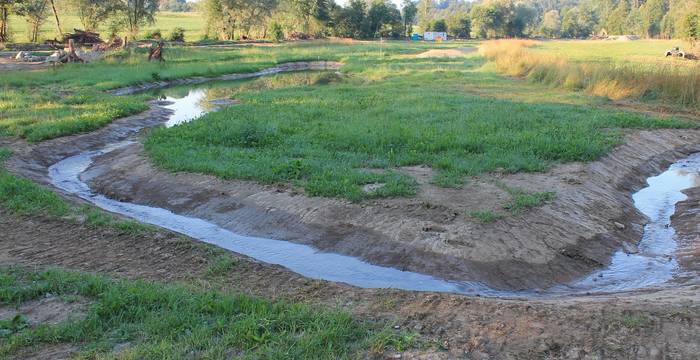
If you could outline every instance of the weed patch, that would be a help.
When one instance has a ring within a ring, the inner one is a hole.
[[[204,358],[229,358],[234,355],[243,358],[335,359],[365,357],[370,349],[381,353],[387,346],[405,350],[416,342],[414,336],[392,332],[379,324],[358,322],[345,312],[283,302],[272,302],[246,295],[194,290],[188,288],[144,281],[114,280],[99,276],[57,270],[35,271],[13,268],[0,268],[0,274],[4,281],[0,285],[0,304],[17,304],[51,294],[60,296],[79,295],[92,301],[85,318],[55,325],[41,325],[33,328],[23,327],[21,321],[0,324],[5,334],[0,340],[0,355],[9,356],[26,347],[49,343],[78,343],[83,347],[77,357],[100,358],[109,355],[116,344],[131,343],[125,353],[131,358],[185,358],[194,355]]]

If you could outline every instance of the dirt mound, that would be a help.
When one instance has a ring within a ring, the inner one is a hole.
[[[457,49],[432,49],[419,54],[414,56],[417,58],[457,58],[462,57],[469,53],[477,51],[477,48],[461,48]]]

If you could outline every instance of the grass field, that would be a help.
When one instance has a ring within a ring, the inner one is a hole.
[[[37,271],[8,267],[0,267],[0,305],[16,306],[48,296],[58,297],[68,303],[84,298],[89,304],[84,317],[71,319],[55,325],[41,324],[30,326],[23,317],[0,321],[0,357],[10,357],[23,349],[63,343],[79,345],[78,358],[162,359],[184,359],[196,354],[197,358],[212,359],[236,358],[249,359],[279,359],[283,358],[306,359],[339,359],[364,357],[373,352],[382,353],[387,346],[401,350],[413,345],[413,337],[386,329],[377,324],[358,322],[345,312],[283,302],[273,302],[241,294],[215,292],[153,282],[126,280],[114,280],[99,276],[58,270]],[[129,344],[125,351],[117,355],[111,351],[116,344]]]
[[[231,49],[168,48],[166,64],[146,63],[144,52],[122,53],[98,63],[65,66],[55,71],[6,74],[0,81],[3,92],[0,105],[6,115],[0,122],[0,131],[37,141],[73,133],[93,130],[118,117],[144,110],[145,95],[114,97],[93,90],[104,90],[147,81],[258,70],[281,62],[314,59],[344,61],[343,75],[326,74],[312,81],[303,77],[277,76],[273,86],[233,86],[226,96],[241,99],[244,104],[207,115],[205,119],[171,129],[157,129],[145,143],[149,153],[158,164],[170,170],[203,172],[230,179],[246,179],[269,183],[293,183],[311,195],[346,198],[354,201],[375,197],[410,196],[416,192],[416,182],[397,171],[398,167],[425,164],[439,171],[433,182],[445,187],[460,187],[466,177],[497,170],[509,172],[542,171],[559,162],[595,160],[620,142],[619,128],[697,127],[696,123],[670,118],[660,118],[596,107],[607,100],[601,97],[510,80],[502,76],[476,52],[457,59],[422,59],[412,55],[436,47],[466,47],[475,43],[452,43],[442,44],[395,42],[377,43],[314,42],[268,47],[254,47]],[[383,185],[368,193],[362,188],[369,183]]]
[[[485,43],[481,48],[481,53],[495,64],[497,70],[504,73],[562,89],[577,91],[582,90],[594,95],[616,100],[634,100],[661,105],[671,106],[681,110],[697,110],[700,106],[700,65],[695,61],[675,58],[665,59],[662,49],[673,42],[647,41],[639,41],[639,48],[635,52],[628,44],[636,41],[618,43],[620,48],[614,48],[615,42],[592,41],[588,42],[539,42],[524,40],[502,40]]]
[[[498,170],[509,172],[542,171],[559,162],[595,160],[621,141],[615,128],[692,127],[697,125],[678,120],[657,118],[588,106],[547,102],[533,103],[515,99],[497,99],[467,94],[463,88],[488,81],[490,73],[483,70],[484,60],[477,56],[448,60],[428,60],[390,53],[382,58],[359,56],[348,57],[343,71],[348,75],[335,77],[315,86],[289,84],[286,88],[267,89],[233,94],[244,104],[207,115],[202,120],[174,128],[155,130],[146,143],[146,148],[157,164],[174,171],[192,171],[212,174],[229,179],[247,179],[270,183],[283,182],[296,184],[312,196],[340,197],[355,200],[377,197],[412,196],[417,186],[411,178],[395,170],[399,167],[424,164],[439,171],[433,182],[441,186],[460,187],[466,177]],[[383,184],[377,190],[369,192],[362,190],[366,184]]]
[[[590,41],[570,40],[572,41],[544,41],[533,47],[535,51],[546,54],[564,57],[570,60],[582,63],[600,62],[604,63],[617,62],[628,62],[645,65],[662,65],[669,64],[685,66],[693,66],[693,62],[674,59],[666,59],[664,55],[666,51],[676,46],[686,49],[690,49],[690,44],[682,40],[646,40],[624,41],[610,41],[606,40]]]
[[[162,12],[156,13],[156,23],[145,26],[140,30],[141,37],[157,29],[161,30],[162,34],[167,38],[175,27],[180,27],[185,29],[185,41],[196,41],[203,38],[205,31],[205,23],[203,15],[196,13]],[[27,25],[23,18],[16,16],[11,16],[9,25],[12,39],[15,42],[28,42]],[[58,37],[55,21],[52,14],[42,26],[39,38],[41,42],[50,39],[54,39]],[[64,31],[73,31],[74,28],[82,29],[83,28],[77,15],[67,15],[59,14]],[[98,30],[105,39],[108,35],[107,24],[103,24]]]

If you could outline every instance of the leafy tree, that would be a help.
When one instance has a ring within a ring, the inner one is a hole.
[[[649,0],[640,6],[641,22],[641,27],[646,37],[656,37],[660,35],[662,31],[663,22],[665,14],[668,12],[668,2],[665,0]]]
[[[412,28],[415,21],[418,9],[415,3],[411,0],[404,0],[402,10],[402,15],[404,30],[404,35],[409,37],[412,33]]]
[[[47,18],[48,14],[48,0],[24,0],[24,1],[15,5],[15,11],[19,16],[24,16],[29,28],[29,41],[34,43],[38,42],[39,31],[41,26]]]
[[[443,19],[439,19],[434,21],[430,24],[430,29],[431,31],[440,32],[447,32],[447,24],[445,20]]]
[[[465,11],[454,11],[446,20],[449,35],[458,38],[469,38],[471,31],[471,20],[468,13]]]
[[[367,16],[370,32],[373,36],[392,37],[398,37],[401,33],[402,20],[400,12],[393,2],[386,0],[374,0],[370,6]]]
[[[137,34],[141,26],[148,24],[153,24],[155,21],[155,14],[158,9],[159,1],[157,0],[117,0],[117,14],[119,17],[120,22],[134,38]]]
[[[103,23],[109,18],[116,13],[121,4],[116,0],[71,0],[71,4],[78,16],[85,31],[95,31],[101,23]]]
[[[366,3],[362,0],[351,0],[348,7],[339,9],[335,20],[337,35],[355,38],[366,38],[370,37],[367,25],[366,14]]]
[[[420,0],[417,7],[418,25],[423,32],[429,29],[430,21],[430,13],[434,6],[433,0]]]
[[[282,28],[281,25],[276,22],[273,22],[270,26],[270,37],[273,41],[278,42],[284,40],[284,33]]]
[[[483,4],[472,7],[471,15],[472,32],[475,36],[473,37],[490,38],[498,37],[497,29],[502,26],[503,20],[503,14],[498,10],[500,9],[492,4]]]
[[[561,31],[562,25],[562,21],[558,10],[549,10],[544,16],[540,30],[541,33],[548,37],[553,38],[559,37]]]
[[[9,16],[15,6],[22,2],[21,0],[0,0],[0,43],[4,43],[10,41],[9,24]]]

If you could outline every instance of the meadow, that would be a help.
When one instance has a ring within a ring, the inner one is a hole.
[[[535,102],[471,94],[464,88],[477,87],[491,76],[482,57],[474,55],[456,59],[424,59],[387,51],[384,56],[351,56],[344,59],[343,74],[332,76],[311,86],[304,84],[247,91],[232,90],[231,96],[242,101],[241,105],[206,115],[200,120],[170,129],[155,129],[146,141],[147,152],[157,164],[169,170],[208,173],[227,179],[242,179],[268,183],[292,183],[312,196],[339,197],[355,201],[376,197],[413,196],[417,190],[415,180],[399,171],[402,166],[427,165],[438,171],[432,182],[442,187],[463,187],[466,178],[492,172],[545,171],[556,163],[595,160],[621,142],[620,128],[696,127],[696,124],[677,119],[660,118],[590,106],[581,98],[578,105],[550,101]],[[493,95],[508,88],[496,86],[490,90]],[[370,184],[380,184],[370,192],[362,188]],[[530,91],[538,91],[540,87],[530,87]]]
[[[496,68],[475,52],[459,58],[418,58],[413,55],[434,47],[455,48],[474,46],[476,42],[438,44],[411,42],[364,43],[325,41],[227,49],[197,49],[177,47],[167,49],[165,64],[147,63],[143,51],[122,51],[100,62],[83,65],[70,65],[54,70],[6,74],[0,81],[3,91],[0,107],[5,115],[0,121],[0,129],[5,135],[20,136],[34,142],[69,134],[94,130],[114,119],[144,110],[148,95],[114,97],[100,91],[149,81],[259,70],[282,62],[317,59],[343,61],[342,74],[327,74],[313,81],[285,81],[286,74],[277,77],[278,86],[260,88],[232,85],[230,93],[221,95],[242,100],[242,105],[206,115],[202,120],[170,129],[156,129],[146,141],[146,150],[157,164],[170,170],[209,173],[228,179],[243,179],[269,183],[292,183],[313,196],[341,197],[355,201],[375,197],[412,196],[416,191],[416,182],[396,169],[405,166],[424,164],[438,170],[433,182],[444,187],[461,187],[467,177],[493,172],[544,171],[556,163],[595,160],[621,142],[620,129],[629,128],[697,127],[695,123],[673,118],[662,118],[596,106],[607,100],[575,91],[552,91],[549,86],[529,85],[502,77],[499,59],[495,59]],[[380,184],[372,192],[362,190],[367,184]]]
[[[202,14],[191,12],[187,13],[179,12],[158,12],[155,19],[155,23],[145,26],[140,29],[140,36],[144,37],[155,30],[160,30],[165,37],[168,37],[174,28],[179,27],[185,29],[185,41],[195,41],[200,40],[204,37],[205,31],[205,22]],[[12,41],[20,43],[28,42],[28,28],[24,19],[14,15],[10,17],[9,24]],[[41,26],[39,38],[40,42],[47,40],[52,40],[58,38],[56,24],[52,14]],[[77,15],[59,13],[63,30],[67,32],[71,32],[75,29],[84,29]],[[109,36],[107,24],[103,24],[98,30],[105,39]]]
[[[587,92],[593,95],[615,100],[629,100],[645,102],[651,104],[670,106],[680,111],[697,111],[700,106],[700,66],[697,61],[674,58],[665,58],[664,53],[672,45],[679,42],[650,40],[621,42],[605,41],[560,41],[540,42],[528,40],[499,40],[485,43],[481,48],[481,54],[494,63],[498,71],[508,75],[527,79],[531,81],[566,90]]]

